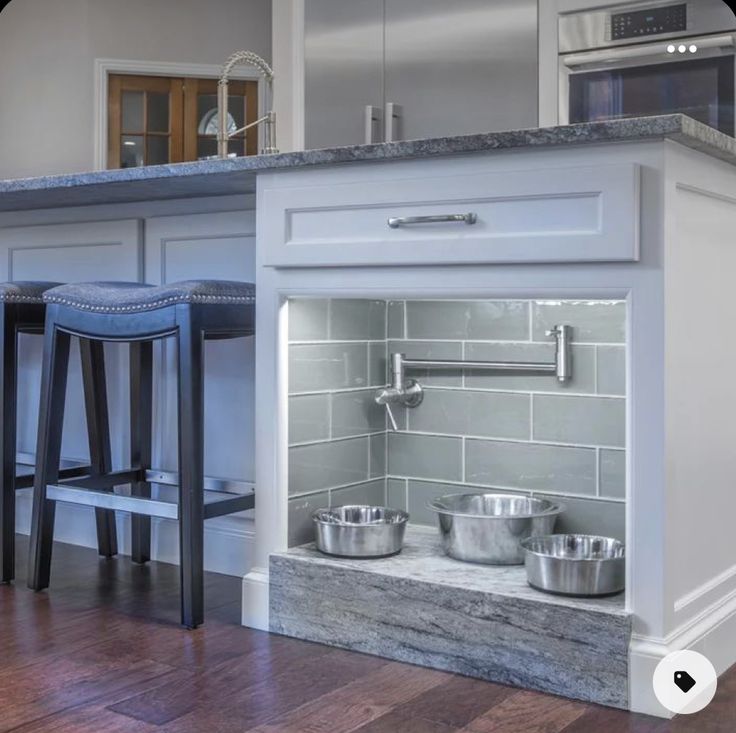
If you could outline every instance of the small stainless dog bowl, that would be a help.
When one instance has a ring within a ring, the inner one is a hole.
[[[384,507],[352,505],[318,510],[311,515],[315,524],[317,548],[323,553],[336,556],[355,558],[376,558],[394,555],[401,551],[406,527],[409,516],[406,512]]]
[[[562,534],[530,538],[520,543],[526,552],[525,563],[529,585],[545,592],[563,595],[588,597],[617,594],[625,587],[625,553],[623,543],[615,539],[589,535]]]
[[[520,495],[482,494],[455,494],[441,497],[428,503],[428,507],[438,514],[439,526],[444,551],[451,557],[462,561],[500,565],[524,564],[524,554],[519,543],[526,538],[550,533],[559,514],[564,511],[564,506],[547,500]]]

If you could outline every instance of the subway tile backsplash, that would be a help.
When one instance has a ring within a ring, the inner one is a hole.
[[[540,300],[429,300],[297,299],[289,302],[289,543],[300,544],[313,538],[311,511],[321,506],[355,503],[384,503],[408,510],[415,523],[434,524],[435,518],[426,506],[428,500],[445,493],[498,491],[533,492],[557,497],[569,507],[557,529],[608,534],[624,539],[626,443],[626,307],[624,301]],[[417,409],[394,409],[400,432],[387,431],[385,411],[373,402],[374,389],[387,383],[387,356],[398,350],[413,358],[552,361],[555,347],[544,332],[560,322],[573,326],[573,380],[560,386],[553,377],[484,373],[480,371],[410,372],[425,388],[425,400]]]

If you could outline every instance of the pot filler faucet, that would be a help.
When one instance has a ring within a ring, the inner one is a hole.
[[[404,353],[392,353],[390,357],[390,384],[377,390],[374,396],[375,403],[385,406],[393,430],[397,432],[398,428],[391,408],[392,404],[415,409],[424,400],[424,391],[418,381],[405,378],[406,369],[453,370],[468,369],[492,371],[505,374],[512,373],[543,374],[554,375],[560,384],[564,384],[572,378],[572,360],[571,353],[572,327],[568,325],[558,325],[546,332],[547,336],[555,338],[556,347],[554,362],[545,363],[533,362],[499,362],[480,361],[407,359]]]
[[[271,108],[273,103],[273,82],[274,76],[272,68],[263,58],[253,52],[245,51],[238,51],[230,56],[223,67],[222,73],[218,83],[218,157],[223,158],[228,158],[228,147],[229,139],[238,134],[264,123],[264,145],[260,154],[275,154],[279,152],[276,146],[275,129],[275,114]],[[260,71],[266,82],[266,97],[263,107],[268,110],[262,117],[232,132],[228,132],[228,93],[229,77],[233,69],[241,64],[254,67]]]

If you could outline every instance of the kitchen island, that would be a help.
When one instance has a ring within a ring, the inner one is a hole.
[[[729,520],[736,505],[732,490],[735,390],[729,369],[736,351],[726,327],[735,318],[730,273],[736,270],[736,141],[682,116],[671,116],[238,159],[0,182],[0,238],[2,279],[139,280],[155,283],[198,277],[254,279],[258,289],[256,353],[246,344],[214,344],[208,352],[206,473],[252,481],[256,488],[256,515],[213,520],[206,531],[206,566],[243,576],[243,621],[249,625],[269,629],[268,556],[288,551],[289,513],[298,507],[289,491],[288,460],[289,299],[519,299],[624,301],[626,305],[626,425],[624,474],[627,556],[626,608],[633,624],[628,669],[629,708],[664,715],[651,690],[651,673],[661,657],[678,648],[698,648],[722,672],[736,660],[731,640],[736,632],[736,555],[730,543]],[[95,541],[91,517],[75,511],[59,512],[57,538],[90,545]],[[124,379],[110,394],[116,460],[126,453]],[[38,343],[24,342],[21,386],[32,406],[37,382]],[[412,226],[407,217],[475,212],[477,225]],[[174,527],[161,522],[154,540],[156,558],[174,559]],[[68,458],[84,457],[84,437],[70,421],[63,450]],[[20,450],[33,452],[35,410],[21,415]],[[164,470],[175,462],[175,450],[161,430],[154,461]],[[171,421],[172,397],[160,391],[155,412],[159,426]],[[111,348],[108,354],[113,381],[125,367],[125,353]],[[173,369],[170,352],[161,350],[158,369]],[[20,531],[27,530],[27,505],[20,502]],[[407,226],[387,227],[388,217],[401,218]]]

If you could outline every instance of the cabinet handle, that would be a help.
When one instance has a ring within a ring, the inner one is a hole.
[[[376,131],[382,120],[382,111],[380,107],[370,105],[366,105],[364,109],[364,136],[366,144],[371,144],[379,142]]]
[[[399,140],[402,136],[400,127],[401,125],[403,110],[402,106],[398,103],[388,102],[385,106],[385,113],[384,117],[385,123],[385,131],[384,138],[385,142],[393,142]]]
[[[476,213],[471,212],[462,214],[453,214],[418,216],[398,217],[392,217],[387,220],[389,228],[397,229],[402,226],[420,224],[444,223],[461,222],[467,225],[473,225],[477,223],[478,218]]]

